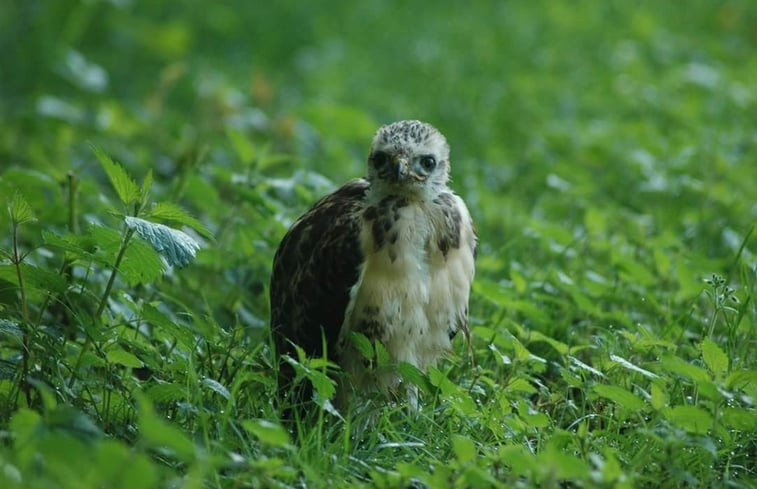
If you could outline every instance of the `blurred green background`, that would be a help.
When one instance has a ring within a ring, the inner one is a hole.
[[[474,340],[487,383],[464,368],[451,372],[456,384],[466,386],[470,410],[462,419],[451,401],[430,428],[412,431],[426,446],[399,450],[397,459],[444,467],[451,458],[449,433],[469,435],[477,444],[525,451],[534,437],[567,451],[586,446],[575,429],[579,415],[596,434],[582,457],[617,446],[622,469],[652,487],[669,475],[670,487],[712,483],[733,466],[737,478],[754,454],[753,395],[736,396],[733,438],[709,432],[687,416],[693,411],[719,421],[725,388],[724,371],[754,371],[756,238],[748,236],[757,221],[757,4],[754,0],[630,1],[385,1],[381,2],[297,1],[0,0],[0,202],[21,191],[38,219],[25,225],[20,240],[29,264],[57,272],[63,252],[46,244],[42,233],[89,232],[87,222],[121,229],[122,221],[107,211],[118,204],[90,145],[101,147],[139,181],[154,171],[153,200],[180,203],[214,232],[190,267],[138,284],[118,282],[108,307],[115,326],[103,333],[102,343],[134,353],[155,377],[144,380],[117,362],[108,366],[123,382],[116,390],[92,368],[77,388],[56,390],[62,404],[74,404],[105,431],[131,441],[136,437],[133,394],[165,385],[194,387],[182,409],[155,394],[159,415],[186,433],[219,433],[199,442],[222,461],[234,449],[257,461],[259,448],[231,428],[233,419],[274,418],[269,358],[265,343],[268,309],[267,289],[273,252],[289,225],[317,198],[349,178],[363,175],[369,142],[379,125],[402,119],[422,119],[440,128],[452,146],[452,188],[467,201],[482,240],[470,309]],[[89,262],[77,276],[82,292],[69,290],[74,334],[52,336],[62,358],[43,380],[53,386],[65,385],[88,324],[87,312],[107,281],[103,268]],[[339,456],[337,472],[318,443],[302,460],[288,450],[286,462],[316,481],[322,473],[338,480],[355,471],[354,458],[392,467],[372,454],[385,442],[377,438]],[[651,416],[603,418],[609,396],[601,381],[619,388]],[[684,413],[677,418],[661,408],[668,399],[646,401],[649,379],[611,358],[626,357],[664,377],[654,386]],[[132,332],[127,318],[141,314],[144,303],[158,304],[168,317],[154,335]],[[12,272],[0,277],[0,313],[19,322],[20,308]],[[219,421],[224,401],[197,382],[208,376],[227,384],[236,405]],[[67,210],[69,171],[79,182],[79,209],[72,229]],[[725,362],[702,361],[702,338],[711,338],[728,354]],[[164,350],[176,328],[207,348]],[[11,249],[9,216],[0,211],[0,248]],[[114,395],[112,416],[87,389]],[[16,369],[19,349],[11,345],[0,350]],[[51,365],[59,360],[41,344],[35,355]],[[0,378],[0,393],[14,392],[13,374]],[[718,286],[702,282],[714,272],[726,277]],[[535,475],[545,469],[541,459],[530,457]],[[678,355],[667,366],[658,362],[663,352]],[[46,312],[53,329],[64,312]],[[43,294],[31,297],[33,312],[39,307]],[[712,379],[703,366],[721,365]],[[607,373],[598,380],[587,365]],[[700,399],[700,380],[710,388]],[[757,393],[754,381],[743,390]],[[36,471],[29,457],[26,473]]]
[[[1,51],[0,166],[38,169],[38,177],[64,183],[66,171],[104,181],[88,144],[99,144],[139,179],[152,167],[167,198],[177,199],[216,231],[228,228],[230,206],[249,210],[233,216],[247,223],[244,236],[219,237],[221,247],[241,248],[261,239],[260,255],[234,251],[237,261],[220,266],[253,265],[259,284],[265,285],[271,252],[287,225],[320,194],[363,172],[367,148],[377,125],[405,118],[424,119],[440,128],[452,145],[453,186],[468,202],[481,235],[483,255],[478,274],[499,280],[524,260],[537,276],[539,261],[554,266],[570,257],[554,250],[601,238],[608,243],[603,252],[564,266],[581,272],[610,265],[606,251],[629,243],[635,256],[665,268],[665,260],[724,260],[736,252],[757,215],[757,85],[757,6],[748,0],[675,3],[611,1],[478,2],[465,6],[452,2],[328,2],[66,1],[6,1],[0,12]],[[8,172],[0,190],[35,186],[33,180]],[[687,296],[700,289],[691,272],[673,284]],[[55,211],[65,196],[47,195],[49,224],[64,217]],[[96,205],[97,191],[85,192],[83,206]],[[718,267],[703,263],[702,274]],[[239,190],[245,174],[248,190]]]

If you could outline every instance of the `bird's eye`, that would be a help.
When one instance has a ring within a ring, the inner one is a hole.
[[[427,171],[430,171],[434,169],[437,163],[434,157],[430,155],[425,155],[420,157],[420,164],[423,169]]]
[[[389,155],[385,152],[381,151],[377,151],[371,156],[371,160],[376,168],[381,168],[387,165],[390,159]]]

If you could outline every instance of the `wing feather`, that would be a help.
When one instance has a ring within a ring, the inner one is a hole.
[[[290,341],[301,346],[309,356],[323,356],[322,334],[326,341],[327,354],[333,357],[349,299],[350,288],[358,281],[360,266],[363,260],[359,239],[361,213],[369,183],[363,179],[354,179],[320,200],[294,224],[284,237],[275,254],[271,282],[271,326],[275,344],[279,355],[293,351]]]

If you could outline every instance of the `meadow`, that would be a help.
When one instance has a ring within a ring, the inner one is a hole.
[[[349,488],[511,488],[748,488],[757,487],[757,7],[753,0],[469,2],[261,2],[10,0],[0,10],[0,393],[0,488]],[[418,118],[439,127],[452,147],[452,188],[468,202],[480,239],[471,303],[471,343],[456,337],[452,354],[426,373],[400,367],[405,380],[421,390],[421,409],[367,399],[340,413],[329,402],[334,390],[321,359],[296,358],[299,377],[315,384],[314,420],[292,426],[281,421],[270,342],[268,288],[274,251],[290,224],[320,196],[364,172],[370,139],[381,123]]]

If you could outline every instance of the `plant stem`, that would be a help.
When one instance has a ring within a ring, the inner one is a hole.
[[[28,307],[21,266],[23,259],[19,254],[18,245],[18,223],[13,219],[12,228],[13,262],[16,270],[18,285],[20,291],[22,312],[22,316],[24,324],[22,340],[22,375],[20,381],[27,400],[27,405],[31,403],[30,396],[30,387],[28,383],[27,378],[29,372],[30,356],[30,342],[29,331],[30,325]]]
[[[127,249],[130,240],[134,233],[133,229],[126,227],[121,245],[112,269],[111,274],[98,306],[94,319],[96,323],[100,322],[115,280],[119,267]],[[84,355],[88,350],[92,342],[91,336],[85,331],[86,335],[86,339],[78,356],[68,383],[70,389],[77,377],[77,373]]]

